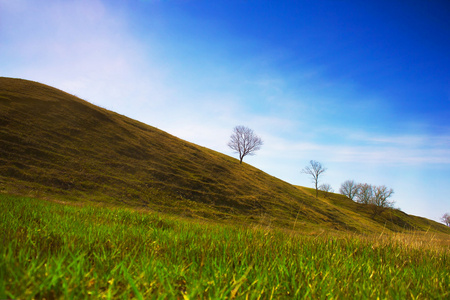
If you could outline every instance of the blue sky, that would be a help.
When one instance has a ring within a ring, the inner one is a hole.
[[[395,192],[392,198],[404,212],[437,220],[450,209],[449,187],[450,166],[450,3],[446,1],[265,1],[126,0],[122,1],[82,0],[16,1],[0,0],[0,76],[16,77],[38,81],[67,91],[93,103],[156,127],[184,139],[235,157],[227,145],[233,127],[241,124],[250,127],[266,142],[258,154],[243,160],[270,174],[296,185],[312,186],[310,179],[299,171],[312,159],[319,161],[328,168],[321,182],[331,184],[336,191],[346,179],[391,187]]]

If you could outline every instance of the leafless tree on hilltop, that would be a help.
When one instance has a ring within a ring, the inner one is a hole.
[[[255,134],[252,129],[244,126],[236,126],[234,129],[229,141],[228,146],[239,154],[240,163],[242,163],[243,158],[247,155],[254,155],[254,152],[260,149],[263,143],[262,139]]]
[[[318,187],[319,179],[320,175],[324,173],[327,169],[322,166],[321,163],[313,160],[311,160],[309,165],[304,168],[301,172],[305,174],[312,176],[312,180],[315,185],[316,195],[316,199],[318,196]]]
[[[341,194],[347,196],[350,200],[354,200],[355,196],[358,194],[359,190],[358,184],[353,180],[348,180],[343,183],[342,184],[339,191],[340,193]]]
[[[445,213],[442,217],[441,219],[443,223],[447,226],[450,226],[450,215],[449,213]]]

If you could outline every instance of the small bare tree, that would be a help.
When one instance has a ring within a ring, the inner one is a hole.
[[[385,186],[383,185],[381,186],[374,186],[372,187],[373,191],[373,196],[371,201],[373,214],[378,215],[382,213],[386,208],[390,208],[393,207],[394,202],[388,200],[392,195],[394,193],[393,189],[389,189]]]
[[[443,223],[447,226],[450,226],[450,215],[449,213],[445,213],[442,217],[441,219]]]
[[[387,200],[394,194],[393,189],[388,189],[385,185],[379,186],[372,185],[365,183],[363,184],[358,184],[358,191],[356,197],[358,203],[367,204],[371,207],[374,215],[380,214],[387,208],[393,207],[394,201]]]
[[[341,194],[347,196],[350,200],[354,200],[355,196],[358,194],[359,188],[357,183],[353,180],[348,180],[343,183],[342,184],[339,191]]]
[[[316,199],[318,196],[318,187],[319,179],[320,175],[324,173],[327,169],[322,166],[321,163],[313,160],[311,160],[309,165],[304,168],[301,172],[305,174],[312,176],[312,180],[315,185],[316,195]]]
[[[320,189],[323,193],[325,198],[327,198],[331,192],[332,194],[334,191],[330,184],[323,184],[319,186],[319,191]]]
[[[373,187],[373,198],[371,202],[377,206],[385,208],[392,207],[394,203],[393,201],[389,201],[388,198],[390,198],[394,193],[393,189],[389,189],[385,186],[383,185],[381,186],[377,186]]]
[[[243,126],[236,126],[234,129],[229,141],[228,146],[239,154],[240,163],[242,163],[243,158],[247,155],[254,155],[254,152],[260,149],[263,144],[263,142],[261,138],[254,134],[253,130],[247,127]]]
[[[356,194],[357,202],[359,203],[366,204],[370,204],[372,200],[373,196],[373,186],[366,183],[363,184],[358,184],[358,193]]]

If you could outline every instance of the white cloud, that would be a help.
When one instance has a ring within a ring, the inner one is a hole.
[[[425,164],[450,164],[450,145],[448,136],[436,136],[432,137],[422,136],[404,135],[406,136],[384,136],[364,137],[358,138],[354,137],[349,140],[347,144],[317,144],[314,150],[317,155],[323,156],[327,153],[330,161],[365,164],[388,165],[404,165],[419,166]]]
[[[154,102],[162,101],[169,96],[170,90],[166,88],[164,81],[166,73],[152,58],[149,47],[145,47],[129,35],[126,21],[122,15],[109,11],[101,1],[47,1],[45,5],[34,1],[22,1],[20,5],[5,5],[0,13],[6,25],[1,35],[8,36],[9,42],[2,50],[11,62],[16,64],[5,70],[6,76],[17,77],[39,81],[70,92],[104,107],[116,110],[121,106],[125,106],[132,99],[133,103]]]

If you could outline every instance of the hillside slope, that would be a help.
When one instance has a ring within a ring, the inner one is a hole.
[[[294,186],[267,174],[245,163],[241,165],[237,159],[182,140],[155,128],[99,107],[59,90],[39,83],[18,79],[0,78],[0,192],[43,198],[114,203],[142,207],[192,217],[198,217],[219,220],[225,219],[308,230],[323,228],[364,232],[378,232],[386,228],[396,231],[414,229],[450,232],[445,226],[428,220],[407,215],[399,211],[391,210],[374,219],[367,208],[338,195],[328,198],[315,199],[308,189]]]

